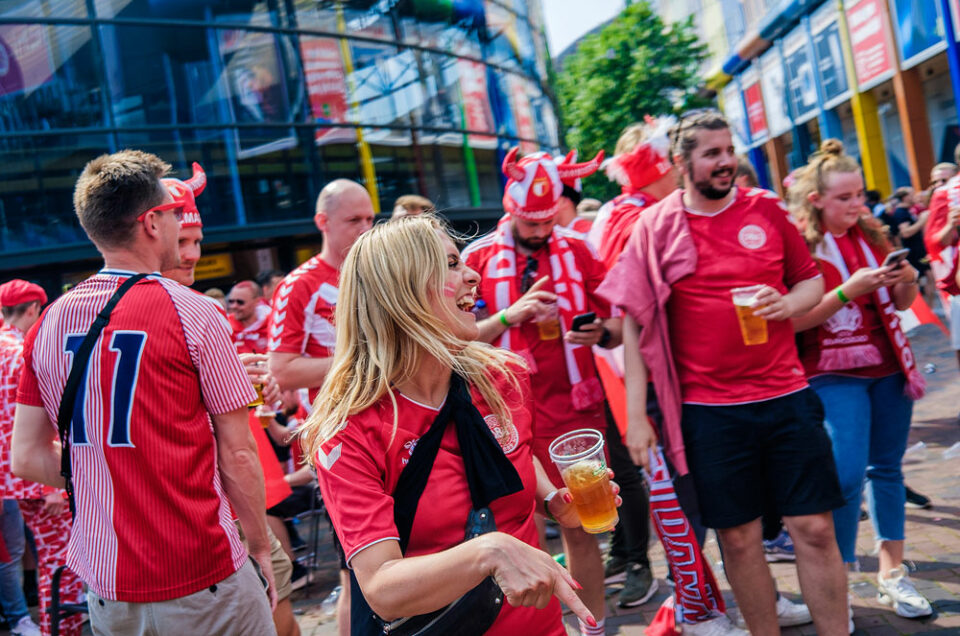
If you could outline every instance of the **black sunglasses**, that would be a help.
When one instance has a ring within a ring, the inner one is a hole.
[[[246,300],[232,299],[228,299],[226,304],[231,304],[244,305],[246,304]]]
[[[521,276],[521,293],[526,293],[533,285],[536,279],[538,268],[538,261],[531,256],[527,256],[526,264]]]

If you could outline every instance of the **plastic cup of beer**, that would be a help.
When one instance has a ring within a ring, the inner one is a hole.
[[[749,346],[764,344],[768,342],[767,322],[765,318],[755,315],[755,310],[762,308],[757,304],[756,295],[765,285],[752,285],[752,286],[730,289],[744,344]]]
[[[258,419],[261,425],[265,429],[269,427],[271,421],[275,418],[277,413],[274,408],[263,404],[257,406],[254,412],[255,415]]]
[[[540,340],[554,340],[560,338],[561,334],[559,319],[559,312],[556,303],[551,303],[546,305],[547,308],[536,315],[535,320],[537,325]]]
[[[586,532],[597,534],[613,530],[619,519],[614,494],[610,481],[604,454],[604,437],[599,431],[592,429],[579,429],[562,435],[554,440],[549,447],[549,455],[559,470],[565,485],[569,490],[583,528]]]

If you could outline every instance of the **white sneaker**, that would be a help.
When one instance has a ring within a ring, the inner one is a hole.
[[[726,615],[721,615],[715,618],[697,623],[692,624],[682,623],[682,634],[686,635],[705,636],[749,636],[749,632],[742,629],[734,625]]]
[[[853,595],[848,593],[848,634],[853,634],[855,630],[855,626],[853,618],[854,614],[853,609]]]
[[[812,617],[807,606],[802,603],[795,603],[781,595],[777,601],[776,606],[778,620],[778,624],[782,627],[794,626],[807,624],[812,622]],[[747,629],[745,621],[738,608],[733,608],[730,613],[734,623],[738,628]]]
[[[894,607],[897,615],[908,618],[915,618],[928,616],[932,614],[932,608],[928,600],[917,591],[909,578],[905,567],[901,566],[888,572],[888,576],[884,577],[882,573],[878,573],[878,602]]]
[[[39,627],[32,619],[30,615],[26,615],[19,620],[16,625],[11,628],[10,634],[13,636],[41,636],[41,631]]]
[[[812,622],[812,617],[808,608],[804,603],[794,603],[781,594],[776,604],[778,620],[779,625],[783,627],[802,625],[807,624]]]

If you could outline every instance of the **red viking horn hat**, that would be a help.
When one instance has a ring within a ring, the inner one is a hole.
[[[193,161],[192,165],[193,175],[187,180],[183,182],[189,186],[195,196],[201,194],[205,188],[207,181],[206,175],[199,163]]]
[[[557,165],[557,168],[560,178],[565,181],[569,181],[589,176],[598,170],[605,154],[602,148],[593,159],[589,161],[577,164],[572,162],[576,159],[576,154],[573,149],[568,154],[565,161]]]
[[[502,166],[503,173],[510,179],[517,181],[522,181],[525,177],[525,171],[517,165],[517,155],[519,150],[519,146],[514,146],[508,153],[504,159]]]

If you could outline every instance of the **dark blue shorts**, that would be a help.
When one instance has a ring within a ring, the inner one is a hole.
[[[767,511],[787,517],[814,514],[832,510],[844,505],[830,442],[823,425],[824,413],[822,404],[813,389],[808,389],[762,402],[727,406],[683,404],[682,427],[687,460],[697,493],[703,522],[708,527],[723,529],[742,525],[759,518]]]

